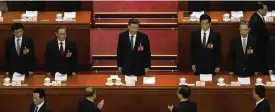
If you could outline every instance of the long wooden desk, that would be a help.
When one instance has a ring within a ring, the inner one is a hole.
[[[186,20],[190,19],[186,16],[185,16],[183,11],[179,11],[178,14],[178,50],[179,62],[178,66],[180,70],[191,70],[190,59],[190,40],[192,31],[200,28],[200,23],[198,22],[190,22]],[[212,12],[205,12],[212,18],[212,22],[211,29],[216,30],[214,31],[220,32],[221,36],[222,55],[221,68],[223,70],[227,70],[228,61],[227,63],[228,58],[229,46],[230,41],[234,36],[239,35],[239,31],[238,26],[239,28],[239,22],[223,22],[222,20],[223,14],[227,13],[231,15],[230,12],[224,12],[214,11]],[[272,36],[274,36],[275,34],[275,22],[267,22],[267,27]],[[251,12],[244,12],[244,20],[250,21],[249,20],[251,16],[254,12],[250,11]]]
[[[68,77],[68,81],[64,83],[67,86],[52,87],[54,86],[48,87],[43,86],[45,75],[36,75],[27,77],[24,83],[29,85],[22,87],[8,87],[0,86],[0,106],[1,104],[0,112],[17,112],[28,111],[30,105],[32,101],[32,92],[33,88],[45,88],[47,95],[46,99],[53,112],[76,112],[77,106],[79,99],[84,98],[84,89],[88,86],[94,86],[97,90],[97,97],[96,104],[103,98],[105,101],[103,112],[168,112],[167,105],[178,103],[176,92],[178,86],[178,82],[181,77],[185,77],[188,84],[194,83],[199,80],[198,76],[185,74],[177,75],[155,75],[156,79],[156,84],[152,85],[146,85],[142,84],[142,77],[138,77],[138,81],[136,87],[128,87],[124,86],[120,87],[114,86],[105,86],[106,79],[111,75],[101,74],[82,74],[80,75]],[[255,105],[255,102],[252,97],[252,93],[254,86],[257,77],[251,77],[251,85],[236,87],[225,86],[221,87],[217,86],[217,79],[221,77],[225,78],[225,83],[229,83],[232,81],[237,81],[237,77],[225,75],[215,76],[212,82],[207,82],[205,87],[198,87],[192,86],[192,91],[191,100],[196,101],[198,105],[198,112],[252,112]],[[275,107],[275,87],[267,87],[267,98],[270,101],[271,107]],[[270,76],[258,76],[262,77],[264,82],[270,81]],[[1,74],[0,81],[4,78]],[[124,77],[120,75],[123,81],[124,83]],[[275,112],[274,108],[271,112]]]
[[[67,36],[68,38],[76,41],[77,45],[80,67],[81,68],[89,68],[90,62],[90,28],[91,16],[91,12],[87,11],[76,12],[76,21],[68,22],[57,22],[55,21],[56,17],[56,14],[60,13],[64,16],[63,12],[39,12],[38,15],[38,21],[36,22],[22,22],[24,25],[24,35],[31,36],[33,39],[35,48],[35,52],[37,67],[39,70],[43,70],[44,66],[44,57],[46,46],[47,41],[55,38],[55,33],[57,24],[58,25],[63,25],[67,26]],[[6,12],[1,16],[4,18],[4,22],[0,22],[0,49],[0,68],[2,68],[4,62],[3,58],[4,50],[4,44],[6,39],[12,36],[12,34],[10,28],[11,25],[16,22],[20,22],[21,14],[25,13],[23,12]]]

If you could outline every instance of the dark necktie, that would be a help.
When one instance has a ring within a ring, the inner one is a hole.
[[[206,43],[206,33],[204,31],[203,40],[203,47],[205,47]]]
[[[63,43],[61,41],[60,43],[60,54],[63,55],[64,53]]]
[[[38,106],[36,106],[34,112],[38,112]]]
[[[135,36],[131,35],[130,39],[131,47],[132,51],[134,48],[134,42],[133,37]]]
[[[16,50],[19,57],[20,51],[20,42],[19,44],[20,40],[21,39],[17,39],[16,48]]]

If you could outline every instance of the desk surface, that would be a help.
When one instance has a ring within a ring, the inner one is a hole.
[[[47,95],[46,101],[53,112],[76,112],[78,100],[84,98],[84,91],[86,86],[94,86],[97,90],[97,97],[96,104],[104,98],[105,102],[104,107],[102,111],[107,112],[168,112],[167,105],[170,105],[178,103],[177,95],[176,94],[178,85],[177,85],[179,78],[184,77],[186,78],[188,83],[195,83],[196,80],[199,80],[199,76],[189,75],[156,75],[156,84],[152,85],[142,85],[142,77],[138,77],[138,81],[136,87],[129,87],[105,86],[106,78],[111,75],[101,74],[96,75],[92,74],[82,74],[80,75],[68,77],[68,81],[66,82],[66,86],[54,87],[55,86],[47,87],[43,86],[45,75],[34,75],[26,78],[26,83],[30,86],[20,87],[0,87],[0,98],[1,100],[0,105],[4,108],[0,108],[0,112],[14,112],[27,111],[32,100],[32,92],[33,88],[40,87],[45,88]],[[251,77],[252,84],[247,86],[233,87],[222,87],[216,86],[217,79],[221,77],[225,78],[225,82],[236,81],[238,77],[232,76],[224,75],[222,76],[215,76],[213,82],[206,83],[206,87],[192,87],[192,95],[190,99],[197,102],[198,108],[198,112],[220,112],[228,110],[224,112],[252,112],[255,104],[255,102],[252,97],[252,93],[256,77]],[[267,98],[273,108],[275,104],[274,100],[275,93],[275,89],[271,87],[267,89]],[[259,76],[263,77],[263,81],[270,81],[269,76]],[[20,101],[20,105],[12,106],[15,101]],[[0,80],[5,77],[1,74]],[[120,76],[123,81],[123,76]],[[274,110],[270,112],[275,112]]]
[[[57,22],[55,21],[56,17],[57,14],[60,13],[64,16],[64,13],[62,12],[38,12],[37,22],[24,22],[22,23],[33,24],[57,24],[55,23],[62,24],[88,24],[86,23],[90,24],[91,20],[91,12],[87,11],[78,11],[80,12],[76,12],[76,21],[68,22]],[[2,15],[3,19],[4,18],[3,22],[0,22],[0,24],[8,24],[16,22],[20,22],[21,16],[21,15],[26,12],[4,12]]]
[[[156,78],[156,83],[151,85],[145,84],[143,84],[143,77],[138,77],[138,82],[137,80],[136,86],[130,88],[166,88],[166,89],[170,88],[174,89],[178,87],[178,85],[179,79],[183,77],[186,78],[186,82],[189,84],[194,84],[201,79],[198,78],[200,78],[199,76],[191,75],[149,75],[145,77],[149,77],[152,76]],[[122,86],[123,87],[117,86],[107,86],[105,85],[107,78],[111,76],[110,75],[102,74],[96,74],[98,75],[90,74],[83,74],[79,75],[73,76],[68,76],[68,81],[64,82],[65,85],[64,88],[77,88],[81,87],[94,86],[100,88],[128,88],[130,87]],[[213,76],[213,81],[211,82],[206,82],[206,86],[204,87],[198,87],[194,86],[194,88],[198,88],[200,89],[204,88],[208,89],[219,88],[241,88],[239,89],[248,88],[253,88],[256,81],[256,78],[260,77],[262,78],[264,83],[268,81],[270,81],[270,76],[255,76],[251,77],[251,84],[249,85],[243,85],[239,87],[225,86],[221,87],[217,85],[217,79],[221,77],[225,79],[226,80],[224,80],[226,84],[230,84],[232,80],[233,81],[237,81],[238,80],[236,76],[220,75],[216,75],[218,76]],[[22,86],[22,88],[24,88],[43,87],[44,79],[47,76],[43,75],[35,75],[31,76],[27,76],[24,82],[23,83],[29,85],[27,86]],[[119,76],[124,84],[125,83],[124,79],[125,80],[123,75],[119,75]],[[2,88],[19,88],[17,87],[11,87],[13,86],[7,87],[3,87],[3,85],[0,86]],[[0,76],[0,80],[4,78],[4,76]],[[50,77],[52,81],[53,79],[54,81],[54,77]],[[48,88],[54,88],[54,86],[52,86]]]
[[[223,15],[227,13],[230,14],[230,18],[231,16],[231,12],[225,11],[212,11],[208,12],[204,12],[206,13],[211,17],[212,21],[212,23],[223,23],[227,24],[238,23],[240,22],[223,22]],[[187,23],[199,23],[197,22],[191,22],[187,21],[189,20],[189,17],[185,17],[184,12],[186,11],[178,11],[178,23],[182,24]],[[247,12],[243,12],[244,17],[242,18],[245,20],[249,21],[250,17],[253,15],[254,11],[249,11]],[[268,23],[275,23],[273,22],[265,22]]]

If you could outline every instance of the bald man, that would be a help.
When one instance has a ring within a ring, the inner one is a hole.
[[[85,94],[86,98],[82,100],[79,101],[78,108],[78,112],[101,112],[102,107],[103,109],[104,104],[104,100],[103,100],[96,106],[94,102],[94,101],[96,98],[96,90],[92,87],[87,87],[85,90]]]

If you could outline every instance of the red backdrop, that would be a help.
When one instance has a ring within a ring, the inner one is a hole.
[[[140,30],[143,32],[147,34],[148,34],[150,42],[152,55],[153,54],[170,55],[177,55],[178,53],[178,35],[177,30]],[[119,33],[123,31],[124,30],[91,30],[90,47],[90,54],[91,52],[90,56],[95,55],[116,55],[117,41]]]
[[[93,4],[93,11],[96,12],[176,12],[178,7],[178,1],[94,1]]]

